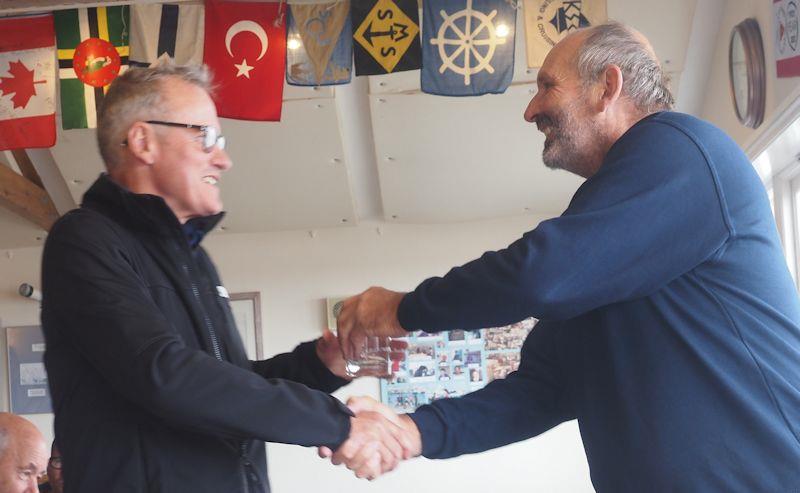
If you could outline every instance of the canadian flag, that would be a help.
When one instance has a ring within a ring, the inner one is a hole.
[[[0,19],[0,150],[45,147],[54,146],[56,139],[55,114],[55,38],[53,16],[49,14],[40,16]]]
[[[280,121],[286,52],[286,24],[284,18],[285,7],[282,3],[237,2],[209,0],[206,4],[205,27],[204,62],[211,68],[218,88],[215,99],[219,116],[245,120]]]

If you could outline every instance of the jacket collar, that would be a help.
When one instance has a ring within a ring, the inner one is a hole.
[[[114,182],[106,173],[102,173],[95,182],[83,196],[82,206],[96,210],[114,219],[124,225],[132,229],[151,232],[160,235],[173,235],[177,234],[185,238],[190,235],[190,242],[191,246],[197,246],[205,235],[213,229],[224,217],[224,212],[214,215],[194,218],[181,225],[178,219],[161,196],[146,194],[136,194]]]

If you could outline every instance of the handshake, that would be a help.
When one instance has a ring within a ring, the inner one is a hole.
[[[412,458],[421,454],[422,446],[420,433],[412,419],[406,415],[398,415],[387,406],[369,397],[353,397],[348,400],[347,405],[355,415],[351,420],[351,428],[349,437],[337,450],[333,451],[327,447],[319,447],[318,452],[321,458],[330,458],[334,465],[344,464],[355,473],[356,477],[372,480],[396,468],[400,461]]]

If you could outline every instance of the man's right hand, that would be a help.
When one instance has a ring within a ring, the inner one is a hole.
[[[345,300],[337,318],[337,333],[342,351],[346,359],[357,359],[365,342],[367,336],[396,337],[401,337],[409,335],[398,322],[397,311],[400,303],[405,293],[393,291],[378,287],[372,287],[360,294]]]
[[[387,406],[367,397],[356,397],[348,400],[348,406],[356,415],[352,420],[350,437],[334,452],[326,447],[319,447],[319,456],[325,458],[330,457],[333,464],[337,465],[343,463],[354,472],[357,477],[372,480],[396,467],[400,461],[421,455],[421,436],[414,422],[406,415],[397,415]]]

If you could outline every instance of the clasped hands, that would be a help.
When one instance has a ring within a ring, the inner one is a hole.
[[[348,400],[347,405],[355,415],[351,420],[351,430],[348,438],[335,452],[325,446],[318,449],[319,457],[330,458],[334,465],[345,464],[357,477],[372,480],[383,474],[396,468],[401,460],[406,460],[421,454],[421,437],[415,423],[406,415],[397,415],[387,406],[367,397],[356,397]],[[401,337],[407,335],[397,319],[397,310],[404,293],[387,290],[383,288],[373,287],[358,295],[345,300],[337,318],[338,338],[342,355],[348,359],[357,357],[367,336]]]
[[[321,458],[330,458],[334,465],[344,464],[355,473],[356,477],[372,480],[385,473],[395,469],[401,460],[406,460],[420,455],[422,446],[420,434],[414,422],[406,415],[397,415],[387,406],[369,397],[353,397],[348,400],[347,405],[355,415],[351,420],[351,428],[349,437],[335,452],[327,447],[319,447],[318,452]]]

